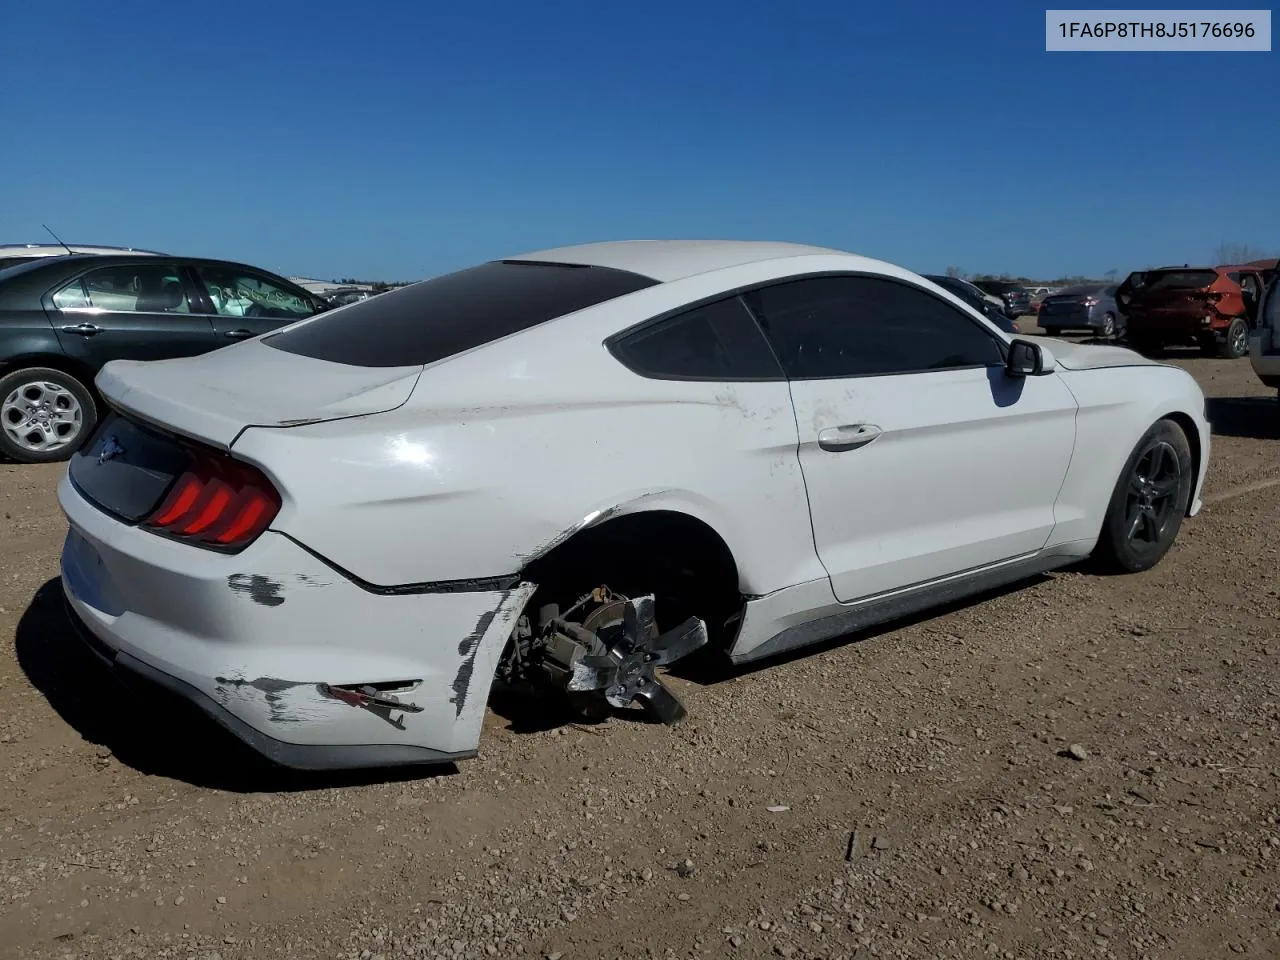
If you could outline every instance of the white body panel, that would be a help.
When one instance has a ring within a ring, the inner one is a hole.
[[[911,280],[966,310],[961,301],[901,268],[849,254],[791,245],[633,242],[545,252],[523,258],[590,262],[644,273],[663,282],[423,367],[364,368],[303,358],[253,340],[196,358],[147,364],[108,364],[97,382],[107,401],[152,422],[221,447],[264,470],[281,491],[283,506],[267,534],[233,557],[162,539],[98,512],[64,479],[59,495],[75,532],[64,555],[64,584],[78,617],[105,643],[200,691],[262,735],[291,744],[411,746],[449,756],[475,751],[483,705],[505,637],[535,585],[518,585],[527,563],[587,527],[630,513],[671,510],[702,520],[731,551],[747,603],[731,653],[738,660],[766,654],[813,624],[927,588],[944,588],[976,570],[995,577],[1040,562],[1087,555],[1096,541],[1116,478],[1138,438],[1160,417],[1174,415],[1189,427],[1201,456],[1191,512],[1196,512],[1210,445],[1201,392],[1189,375],[1126,350],[1046,342],[1046,373],[1014,380],[997,368],[824,381],[716,383],[642,378],[615,360],[602,341],[635,323],[750,284],[811,273],[855,271]],[[316,685],[407,679],[422,680],[402,727],[316,693]],[[861,449],[831,454],[816,443],[823,428],[861,423],[879,426],[882,435]],[[1010,339],[969,310],[996,338]],[[273,588],[284,602],[261,602]],[[281,710],[306,722],[280,722]]]
[[[1071,457],[1075,439],[1076,401],[1061,379],[1053,375],[1012,380],[998,370],[966,369],[912,375],[804,381],[791,384],[801,439],[800,450],[818,550],[839,600],[850,601],[1040,550],[1054,529],[1054,505]],[[845,425],[874,429],[877,435],[864,446],[837,452],[821,448],[819,436]]]
[[[383,597],[359,588],[280,534],[268,532],[238,556],[212,554],[122,526],[87,503],[64,476],[57,492],[71,524],[61,562],[64,593],[81,622],[106,646],[194,689],[264,736],[287,746],[339,747],[407,747],[448,758],[475,752],[497,658],[533,586],[494,591]],[[353,685],[402,679],[420,680],[420,685],[399,695],[423,712],[393,712],[386,718],[320,693],[318,684]]]

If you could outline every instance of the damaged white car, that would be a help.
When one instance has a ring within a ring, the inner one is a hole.
[[[298,769],[447,762],[477,753],[486,703],[495,683],[530,686],[594,712],[631,707],[671,723],[684,712],[655,670],[706,645],[739,663],[771,656],[1099,554],[1121,571],[1149,569],[1169,550],[1183,519],[1198,512],[1210,441],[1201,390],[1186,372],[1121,349],[1011,338],[945,290],[900,267],[834,250],[778,243],[638,241],[566,247],[476,266],[359,302],[198,358],[107,364],[96,383],[111,412],[69,465],[58,492],[70,525],[61,560],[68,612],[93,650],[124,673],[181,694],[267,757]]]

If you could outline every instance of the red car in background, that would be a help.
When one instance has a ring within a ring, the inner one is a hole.
[[[1130,274],[1116,291],[1117,308],[1125,315],[1128,343],[1139,352],[1148,352],[1175,345],[1199,345],[1206,354],[1231,358],[1247,356],[1249,349],[1249,331],[1256,325],[1259,300],[1269,271],[1259,266],[1247,264],[1210,267],[1167,267]]]

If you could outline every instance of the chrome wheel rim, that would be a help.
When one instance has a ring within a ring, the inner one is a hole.
[[[1166,441],[1158,441],[1147,448],[1139,458],[1132,472],[1126,493],[1125,522],[1125,535],[1127,540],[1139,545],[1152,546],[1161,542],[1177,507],[1178,494],[1181,486],[1182,465],[1175,449]]]
[[[1242,355],[1248,351],[1248,331],[1242,324],[1232,333],[1232,350],[1237,355]]]
[[[20,385],[9,393],[0,404],[0,423],[5,433],[16,446],[33,453],[46,453],[63,447],[75,440],[83,425],[83,410],[75,395],[62,385],[48,381],[31,381]]]

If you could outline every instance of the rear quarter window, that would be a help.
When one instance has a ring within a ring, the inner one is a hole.
[[[411,366],[434,362],[566,315],[656,285],[659,281],[630,272],[606,267],[510,260],[490,262],[381,294],[266,337],[263,342],[278,350],[327,361],[365,367]]]
[[[735,296],[699,306],[678,314],[655,321],[611,339],[607,347],[618,360],[637,374],[654,379],[719,381],[782,380],[784,374],[763,333],[741,299]]]

